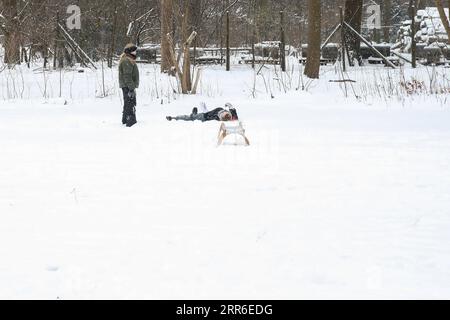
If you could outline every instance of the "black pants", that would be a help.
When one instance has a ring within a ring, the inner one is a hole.
[[[136,116],[136,108],[137,102],[136,97],[134,98],[130,98],[127,94],[131,91],[127,87],[123,88],[122,87],[123,92],[124,102],[123,114],[122,119],[122,123],[128,125],[126,126],[130,127],[137,123]]]
[[[217,108],[213,110],[208,112],[188,115],[184,116],[180,116],[174,117],[172,118],[176,120],[190,121],[194,121],[198,120],[203,122],[210,121],[220,121],[218,114],[225,109],[221,108]]]
[[[194,121],[198,120],[204,122],[205,120],[205,114],[203,113],[198,113],[200,114],[192,115],[184,115],[173,117],[174,120],[180,121]]]

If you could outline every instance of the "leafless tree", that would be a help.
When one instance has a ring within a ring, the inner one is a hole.
[[[363,0],[345,0],[345,9],[344,18],[347,23],[355,30],[359,33],[361,33],[362,14],[363,6]],[[357,59],[359,64],[361,64],[360,51],[360,46],[361,42],[359,38],[355,34],[351,32],[345,32],[345,43],[348,47],[348,52],[353,52],[353,57]],[[353,62],[353,58],[350,62],[352,64]]]
[[[4,18],[4,24],[0,24],[0,26],[5,37],[5,54],[4,59],[5,63],[11,66],[20,63],[20,47],[21,43],[20,28],[20,20],[17,0],[2,0],[4,10],[2,15]]]
[[[173,0],[161,0],[161,15],[160,13],[161,19],[161,72],[172,72],[173,64],[171,63],[170,52],[170,43],[167,36],[169,34],[173,34]]]
[[[308,0],[308,52],[306,65],[304,73],[308,77],[314,79],[319,79],[320,64],[320,60],[321,52],[320,54],[321,38],[321,5],[320,0]]]
[[[383,0],[383,7],[382,5],[383,13],[383,25],[384,37],[384,41],[389,42],[390,42],[390,33],[392,21],[392,1],[390,0]]]

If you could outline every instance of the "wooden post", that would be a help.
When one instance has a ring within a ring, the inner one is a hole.
[[[95,69],[97,69],[94,62],[93,61],[81,48],[77,43],[64,28],[60,23],[58,26],[63,38],[61,41],[66,43],[67,45],[71,47],[74,52],[83,60],[89,62],[91,66]],[[87,65],[84,61],[83,64]],[[78,54],[76,53],[79,52]]]
[[[190,8],[188,3],[186,0],[185,5],[185,12],[183,16],[182,29],[181,34],[185,43],[183,47],[183,81],[185,82],[183,87],[188,91],[182,93],[185,94],[192,90],[191,66],[190,52],[190,48],[192,43],[195,39],[197,33],[194,31],[191,33],[195,34],[193,38],[189,40],[189,23],[190,11],[189,13]]]
[[[229,11],[227,11],[226,16],[226,71],[230,71],[230,26]]]
[[[376,43],[380,43],[380,34],[379,30],[375,28],[374,30],[373,28],[373,38]]]
[[[104,65],[103,56],[101,59],[102,76],[102,83],[103,95],[104,99],[106,97],[105,82]]]
[[[417,64],[416,63],[416,46],[415,33],[416,35],[415,21],[416,9],[414,3],[411,7],[411,34],[412,42],[411,46],[412,58],[411,57],[412,63],[412,68],[416,68]]]
[[[111,36],[111,40],[108,55],[108,67],[111,68],[112,68],[113,64],[113,57],[115,49],[116,32],[117,26],[117,15],[118,17],[117,3],[118,2],[114,1],[114,11],[113,24]]]
[[[344,72],[346,72],[345,51],[346,46],[345,43],[345,30],[344,21],[343,8],[341,7],[339,7],[340,16],[341,26],[341,49],[342,67]]]
[[[53,67],[56,71],[57,65],[58,48],[59,34],[59,11],[57,11],[56,16],[55,33],[54,48]]]
[[[348,28],[348,31],[351,32],[357,37],[365,44],[375,53],[383,60],[386,64],[394,69],[396,68],[394,64],[390,61],[368,41],[350,25],[346,22],[344,22],[345,27]]]
[[[28,58],[27,65],[28,68],[30,68],[30,66],[33,54],[33,43],[30,47]]]
[[[174,76],[176,74],[173,70],[174,65],[172,65],[171,50],[169,47],[169,40],[166,34],[170,34],[173,39],[175,27],[174,29],[173,24],[174,26],[173,17],[173,0],[161,0],[161,62],[161,73],[167,73]]]
[[[301,21],[299,21],[298,26],[299,30],[298,28],[298,39],[299,43],[298,47],[301,49],[302,49],[303,41],[302,30],[303,30],[302,26],[303,22]]]
[[[255,51],[256,33],[256,20],[255,18],[252,27],[252,43],[251,47],[252,61],[252,68],[255,69]]]
[[[404,61],[410,64],[412,64],[412,61],[407,59],[408,58],[403,57],[402,55],[397,53],[394,51],[391,52],[391,53]]]
[[[217,27],[219,31],[218,34],[219,34],[220,46],[220,61],[221,67],[223,64],[223,17],[221,17],[220,20],[220,28],[219,26]]]
[[[335,34],[339,31],[342,26],[341,24],[338,24],[329,36],[322,45],[321,48],[322,51],[327,45]],[[300,48],[301,46],[302,42],[301,40],[300,43]]]
[[[448,38],[448,44],[450,44],[450,19],[449,21],[450,15],[447,17],[445,10],[444,4],[442,0],[435,0],[435,4],[437,8],[439,15],[440,19],[445,30],[447,34]],[[450,0],[449,2],[449,7],[450,5]]]
[[[392,23],[392,0],[383,0],[382,3],[382,8],[381,6],[382,11],[383,37],[385,42],[390,43],[390,34]]]
[[[62,69],[60,66],[59,71],[59,98],[63,97],[62,96]]]
[[[194,50],[193,54],[194,54],[193,60],[194,68],[196,67],[197,61],[197,37],[194,41]]]
[[[252,42],[252,48],[251,46],[252,54],[252,68],[255,69],[255,44],[253,40]]]
[[[284,12],[282,11],[280,11],[280,16],[281,32],[280,51],[280,60],[281,68],[283,72],[286,72],[286,63],[285,50],[286,46],[285,41],[284,19]]]

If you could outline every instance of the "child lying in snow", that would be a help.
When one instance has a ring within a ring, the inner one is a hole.
[[[236,110],[231,103],[225,104],[225,108],[217,108],[213,110],[208,112],[205,104],[202,102],[202,107],[204,111],[203,113],[198,113],[198,109],[194,108],[191,115],[185,115],[173,117],[169,116],[165,117],[169,121],[176,120],[189,121],[193,121],[198,120],[203,122],[208,121],[235,121],[239,120]]]

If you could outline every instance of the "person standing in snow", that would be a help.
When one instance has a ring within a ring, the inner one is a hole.
[[[191,115],[183,115],[174,117],[168,116],[165,118],[169,121],[175,120],[177,121],[181,120],[182,121],[196,121],[196,120],[204,122],[209,121],[235,121],[239,120],[236,109],[229,103],[225,104],[225,108],[217,108],[211,111],[208,111],[206,105],[202,102],[203,113],[198,113],[198,108],[194,108]]]
[[[120,60],[119,67],[119,80],[120,88],[123,90],[124,104],[122,119],[122,124],[126,124],[128,128],[137,123],[136,116],[136,107],[137,103],[136,96],[136,90],[139,86],[139,71],[137,66],[136,59],[137,47],[133,44],[128,44],[125,48]]]

